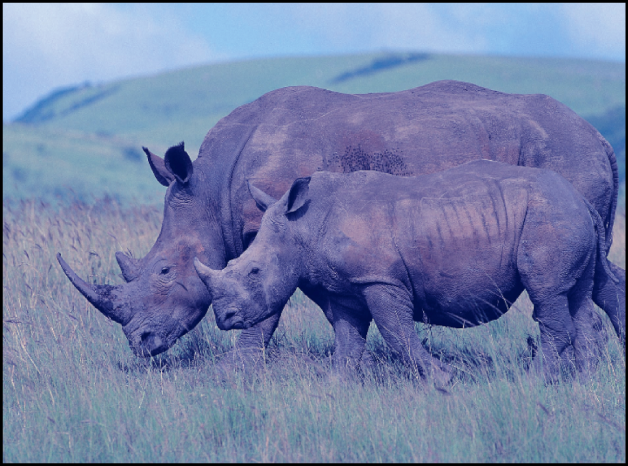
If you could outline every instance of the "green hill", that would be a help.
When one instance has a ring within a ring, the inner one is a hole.
[[[345,56],[273,58],[207,65],[97,85],[84,84],[55,91],[22,114],[16,121],[3,127],[3,197],[53,196],[67,192],[65,187],[71,187],[78,197],[109,194],[122,199],[135,197],[142,202],[161,202],[164,189],[155,182],[141,152],[142,144],[161,155],[169,146],[184,140],[189,153],[194,157],[207,131],[235,108],[277,88],[295,85],[311,85],[348,93],[388,92],[411,88],[442,79],[463,80],[503,92],[547,94],[564,103],[594,124],[616,149],[624,178],[625,172],[625,69],[623,64],[588,60],[537,58],[516,58],[466,55],[436,55],[420,53],[378,53]]]

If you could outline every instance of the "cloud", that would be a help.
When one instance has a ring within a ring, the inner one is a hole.
[[[559,4],[565,19],[568,33],[576,48],[587,55],[596,56],[618,60],[620,56],[625,58],[626,48],[626,3],[606,3],[584,4]]]
[[[367,4],[296,4],[282,5],[283,13],[291,16],[301,29],[318,35],[321,41],[337,49],[359,51],[401,48],[444,53],[488,53],[535,56],[566,56],[618,60],[623,60],[625,53],[625,4],[508,4],[480,3],[468,4],[371,3]]]
[[[417,3],[394,4],[390,3],[378,3],[374,4],[291,4],[284,7],[293,17],[303,29],[317,32],[326,41],[339,48],[364,51],[396,48],[438,52],[479,53],[486,50],[489,46],[487,38],[478,27],[487,22],[484,12],[491,6],[473,5],[440,5]]]
[[[456,53],[478,53],[486,50],[488,44],[484,35],[478,33],[477,23],[482,21],[481,8],[476,5],[460,5],[455,8],[446,8],[425,4],[378,4],[377,24],[374,28],[374,42],[389,48],[409,48],[435,52]]]
[[[141,5],[122,8],[107,4],[3,4],[3,118],[13,117],[27,105],[33,103],[33,97],[45,95],[54,87],[63,86],[88,80],[103,81],[134,75],[151,73],[219,58],[211,49],[203,37],[187,32],[184,26],[171,16],[160,17]]]
[[[461,53],[592,58],[625,61],[625,4],[452,4],[406,4],[385,3],[367,4],[317,3],[293,4],[3,4],[3,118],[12,117],[56,87],[78,84],[86,80],[98,82],[151,73],[235,57],[244,58],[275,56],[285,54],[334,54],[401,49],[443,53]]]

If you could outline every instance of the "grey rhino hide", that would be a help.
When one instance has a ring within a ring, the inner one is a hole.
[[[236,109],[208,132],[194,163],[181,145],[169,148],[164,159],[144,149],[157,181],[169,187],[165,197],[163,226],[158,239],[146,257],[130,261],[120,253],[116,255],[127,283],[94,297],[94,290],[78,288],[109,317],[114,310],[128,320],[125,331],[136,354],[153,355],[167,349],[204,316],[212,301],[191,264],[194,254],[217,270],[242,253],[258,232],[262,214],[247,190],[246,179],[277,199],[298,179],[318,171],[345,172],[372,170],[398,175],[414,175],[434,172],[483,158],[519,165],[552,168],[570,181],[598,211],[606,227],[608,250],[617,196],[617,166],[612,148],[591,125],[560,103],[548,96],[507,94],[456,81],[441,81],[397,93],[350,95],[304,86],[278,89]],[[278,322],[278,315],[240,333],[235,349],[258,351],[268,343]],[[616,267],[615,273],[626,273]]]
[[[280,312],[297,286],[331,315],[336,337],[335,364],[341,367],[359,365],[370,320],[374,319],[387,344],[423,375],[433,372],[439,381],[447,380],[449,369],[426,352],[414,331],[414,321],[457,328],[474,326],[501,317],[525,288],[534,306],[534,318],[540,325],[545,376],[552,381],[571,347],[579,370],[588,371],[593,355],[591,314],[594,285],[603,284],[615,299],[603,306],[621,339],[625,334],[625,294],[606,260],[604,228],[598,214],[570,183],[554,172],[487,161],[474,161],[437,174],[401,178],[375,172],[361,171],[349,174],[320,173],[296,180],[290,190],[275,204],[261,198],[258,190],[251,188],[252,195],[266,211],[256,239],[244,253],[218,272],[195,260],[197,271],[211,292],[216,320],[220,329],[248,328]]]

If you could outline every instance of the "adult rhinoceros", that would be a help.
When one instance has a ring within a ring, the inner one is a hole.
[[[126,283],[118,286],[86,284],[58,255],[59,262],[72,283],[101,312],[122,325],[132,350],[139,356],[155,355],[168,349],[204,317],[212,299],[192,264],[195,256],[213,269],[223,269],[230,259],[240,256],[258,231],[262,214],[248,192],[246,180],[278,199],[296,178],[308,176],[318,170],[346,172],[368,169],[399,175],[428,174],[482,158],[520,165],[553,169],[571,182],[598,211],[606,229],[605,254],[609,248],[618,190],[618,176],[614,151],[596,129],[565,106],[548,96],[507,94],[456,81],[441,81],[401,92],[358,95],[343,94],[308,86],[280,88],[234,110],[207,133],[196,160],[192,163],[182,144],[170,148],[162,159],[145,149],[155,178],[166,187],[163,227],[154,246],[143,259],[134,259],[118,252],[116,256]],[[243,350],[259,349],[268,343],[279,321],[279,313],[241,333],[235,348]],[[613,270],[625,280],[625,271],[614,266]]]

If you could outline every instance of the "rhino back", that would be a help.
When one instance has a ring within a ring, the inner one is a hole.
[[[406,265],[415,300],[419,302],[431,322],[437,324],[444,315],[462,317],[461,323],[474,323],[479,309],[490,321],[508,309],[504,298],[510,303],[517,298],[522,289],[517,270],[517,254],[519,242],[528,206],[529,180],[515,179],[499,180],[485,179],[461,180],[461,184],[440,196],[434,195],[417,200],[400,202],[395,207],[395,230],[402,256]]]
[[[553,168],[567,178],[602,212],[611,203],[613,178],[608,158],[595,130],[568,108],[547,96],[507,94],[456,81],[440,81],[402,92],[358,95],[343,94],[306,86],[284,88],[266,94],[255,101],[239,108],[223,119],[208,133],[198,155],[205,170],[221,173],[216,178],[228,195],[224,197],[222,210],[233,230],[236,256],[243,252],[242,238],[248,231],[258,231],[261,214],[246,189],[246,180],[250,179],[257,187],[279,199],[296,178],[311,175],[314,171],[352,172],[358,170],[374,170],[402,176],[437,172],[473,160],[482,158],[523,165]]]
[[[539,197],[538,178],[544,171],[478,161],[441,173],[422,176],[401,178],[374,172],[359,172],[347,175],[317,173],[310,184],[312,207],[300,221],[308,226],[300,231],[311,234],[309,242],[317,244],[316,279],[330,291],[338,293],[356,292],[355,287],[375,283],[383,283],[406,288],[433,324],[470,325],[478,322],[478,310],[482,311],[485,321],[495,318],[507,309],[503,299],[513,302],[523,289],[517,274],[517,248],[527,210],[529,197]]]

